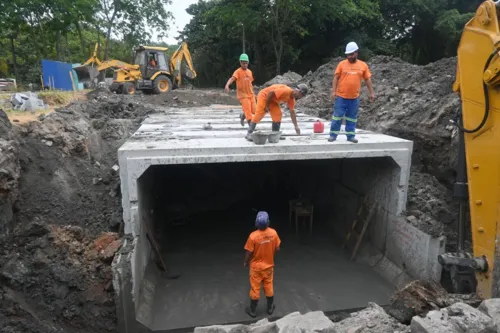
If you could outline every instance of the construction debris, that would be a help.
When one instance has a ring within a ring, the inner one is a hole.
[[[274,322],[269,322],[267,319],[261,320],[251,325],[217,325],[205,327],[199,327],[195,328],[194,333],[218,333],[241,332],[263,333],[274,332],[278,333],[305,332],[336,333],[335,327],[334,323],[325,316],[323,312],[319,311],[315,311],[302,314],[298,312],[291,313]]]
[[[450,299],[448,294],[445,289],[436,283],[430,282],[425,283],[420,281],[413,281],[395,294],[391,300],[391,305],[387,311],[391,316],[395,318],[400,322],[408,325],[414,316],[427,314],[430,310],[438,310],[447,306],[450,305]]]
[[[499,333],[500,331],[500,299],[496,298],[498,299],[489,299],[485,300],[479,305],[478,310],[486,314],[492,318],[496,324],[498,328]]]
[[[336,332],[356,332],[369,333],[390,332],[409,333],[410,331],[408,326],[401,324],[393,318],[381,307],[374,303],[369,303],[367,308],[361,311],[352,313],[349,317],[334,324]]]
[[[37,94],[30,92],[26,93],[16,93],[11,96],[11,101],[14,110],[27,111],[33,111],[47,109],[50,107],[42,101],[44,100],[39,99]]]
[[[411,328],[411,333],[455,333],[459,332],[476,333],[497,333],[497,326],[492,318],[478,310],[464,303],[456,303],[447,308],[437,311],[437,310],[429,312],[424,318],[417,316],[413,318],[410,326]]]

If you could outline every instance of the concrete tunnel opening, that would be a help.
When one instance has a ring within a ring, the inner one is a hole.
[[[276,255],[275,294],[277,307],[274,317],[297,311],[321,310],[325,312],[366,306],[368,302],[387,303],[395,287],[376,272],[364,260],[350,260],[352,249],[341,249],[363,200],[379,204],[361,243],[383,253],[387,214],[397,215],[399,204],[401,167],[390,157],[385,157],[191,164],[150,166],[137,180],[139,231],[136,247],[135,282],[136,310],[139,321],[148,328],[159,331],[204,325],[239,322],[251,319],[243,312],[248,303],[248,269],[243,267],[244,244],[250,232],[254,230],[254,221],[257,210],[267,210],[271,218],[271,226],[277,230],[282,240],[282,250]],[[306,218],[300,219],[297,233],[294,216],[289,220],[289,201],[298,198],[308,199],[313,207],[312,231]],[[169,279],[162,275],[145,233],[149,227],[169,270],[180,275],[179,279]],[[262,289],[259,315],[264,316],[264,294]]]

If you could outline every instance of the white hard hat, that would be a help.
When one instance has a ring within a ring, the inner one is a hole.
[[[354,52],[358,50],[359,49],[358,45],[354,42],[350,42],[346,45],[345,54],[349,54]]]

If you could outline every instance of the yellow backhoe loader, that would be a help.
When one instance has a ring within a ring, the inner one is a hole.
[[[476,292],[484,298],[500,297],[500,79],[500,34],[499,23],[500,1],[486,0],[479,6],[473,18],[465,25],[458,48],[456,80],[452,88],[461,97],[461,105],[457,112],[456,119],[451,120],[459,130],[459,146],[457,176],[453,194],[460,202],[458,225],[458,240],[457,252],[443,254],[438,257],[440,264],[449,271],[455,292]],[[470,208],[470,227],[472,238],[472,252],[465,248],[465,234],[467,223],[467,208]]]
[[[134,60],[134,64],[130,64],[114,59],[101,62],[97,56],[98,44],[96,44],[93,55],[83,65],[74,68],[79,81],[83,83],[88,82],[92,82],[96,79],[102,70],[113,69],[114,73],[113,82],[110,87],[112,91],[125,94],[134,94],[137,90],[141,90],[145,92],[151,92],[156,94],[165,93],[180,86],[182,82],[183,75],[190,79],[194,79],[197,75],[194,69],[190,52],[184,41],[170,58],[166,53],[169,48],[162,47],[140,46],[135,49]],[[185,60],[188,68],[184,71],[182,60]]]

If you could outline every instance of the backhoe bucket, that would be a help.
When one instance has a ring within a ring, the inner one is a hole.
[[[98,77],[99,73],[99,72],[95,67],[89,66],[77,66],[79,67],[75,67],[72,69],[76,72],[78,79],[78,81],[82,83],[88,82],[92,82],[94,79]]]
[[[192,71],[188,69],[186,69],[185,74],[185,76],[189,78],[190,79],[194,79],[195,77],[195,73]]]

